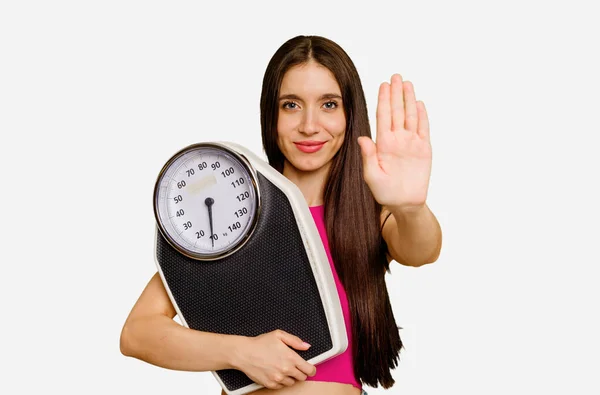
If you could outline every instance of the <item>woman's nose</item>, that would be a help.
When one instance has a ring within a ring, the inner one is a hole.
[[[306,134],[314,134],[319,132],[319,123],[318,114],[315,113],[315,111],[309,109],[304,111],[301,123],[299,127],[299,131]]]

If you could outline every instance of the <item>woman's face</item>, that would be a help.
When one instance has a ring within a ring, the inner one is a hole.
[[[344,141],[346,122],[340,89],[332,73],[325,67],[312,60],[305,64],[295,66],[287,71],[283,78],[280,90],[278,120],[277,126],[278,134],[278,145],[286,159],[284,170],[291,165],[294,169],[306,172],[318,170],[329,163]]]

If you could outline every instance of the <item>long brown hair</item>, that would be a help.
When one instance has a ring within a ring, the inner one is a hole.
[[[279,93],[283,77],[290,68],[313,60],[330,70],[334,75],[341,90],[347,125],[343,145],[333,158],[324,193],[325,223],[332,257],[339,277],[347,293],[352,323],[354,373],[357,379],[372,387],[377,387],[379,382],[386,389],[394,384],[391,372],[397,365],[402,344],[391,306],[384,276],[389,267],[385,254],[387,247],[381,236],[380,227],[381,207],[374,198],[363,178],[362,158],[357,140],[359,136],[371,136],[365,97],[357,70],[346,52],[335,42],[319,36],[297,36],[287,41],[275,52],[266,69],[263,81],[260,104],[263,147],[268,158],[270,165],[282,173],[285,159],[277,144],[277,132]]]

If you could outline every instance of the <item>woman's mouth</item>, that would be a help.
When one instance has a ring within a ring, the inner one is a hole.
[[[324,141],[303,141],[299,142],[294,143],[299,150],[305,153],[313,153],[318,151],[323,147],[326,142]]]

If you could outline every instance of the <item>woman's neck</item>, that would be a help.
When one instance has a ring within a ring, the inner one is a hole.
[[[316,206],[324,204],[324,190],[325,184],[329,171],[330,163],[314,171],[303,171],[296,168],[286,161],[284,163],[283,175],[285,176],[297,186],[303,194],[308,205],[309,206]]]

